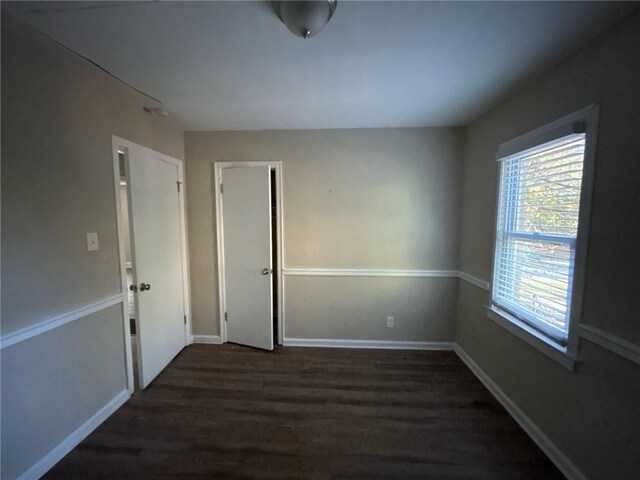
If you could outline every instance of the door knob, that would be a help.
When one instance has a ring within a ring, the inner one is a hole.
[[[150,284],[141,283],[139,287],[139,290],[142,292],[148,290],[150,290],[151,287]]]
[[[269,268],[263,268],[262,273],[263,275],[267,275],[271,273],[273,271]]]

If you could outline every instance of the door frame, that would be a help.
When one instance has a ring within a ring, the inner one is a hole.
[[[182,161],[117,136],[112,135],[112,149],[116,214],[118,256],[123,299],[122,306],[124,334],[126,370],[127,376],[127,387],[130,394],[134,392],[133,364],[129,315],[128,314],[126,265],[123,230],[123,221],[121,217],[119,150],[125,153],[127,179],[129,171],[128,164],[129,160],[128,153],[130,149],[139,149],[177,167],[178,175],[178,182],[180,182],[179,199],[181,251],[183,295],[183,306],[186,318],[184,329],[184,342],[185,346],[192,344],[191,312],[187,234],[185,198],[184,170]],[[127,194],[130,222],[132,221],[131,208],[130,182],[127,182]],[[132,263],[135,264],[135,257],[132,249]]]
[[[225,281],[224,248],[222,198],[220,187],[223,169],[237,167],[268,166],[271,170],[275,170],[276,196],[276,242],[277,258],[274,266],[275,280],[277,284],[278,293],[277,304],[273,307],[277,308],[278,322],[278,338],[273,339],[277,345],[282,345],[285,331],[284,291],[283,270],[284,260],[283,255],[284,249],[283,222],[282,161],[247,161],[245,162],[214,162],[214,198],[216,218],[216,230],[218,274],[219,321],[220,337],[221,343],[227,343],[227,331],[224,319],[226,308]]]

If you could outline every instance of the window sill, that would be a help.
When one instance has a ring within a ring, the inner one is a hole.
[[[487,315],[498,324],[519,338],[571,371],[574,371],[577,360],[563,348],[555,344],[539,332],[522,321],[506,312],[495,307],[487,307],[488,310]]]

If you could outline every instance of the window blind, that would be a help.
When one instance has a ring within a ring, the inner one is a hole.
[[[585,134],[577,132],[501,159],[498,206],[498,215],[492,289],[492,303],[535,328],[561,345],[566,345],[570,315],[576,240],[578,227],[585,143]]]

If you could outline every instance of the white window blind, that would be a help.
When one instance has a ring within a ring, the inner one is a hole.
[[[562,346],[566,345],[569,325],[576,241],[578,226],[586,134],[577,132],[501,159],[497,227],[492,289],[492,303],[533,327]]]

